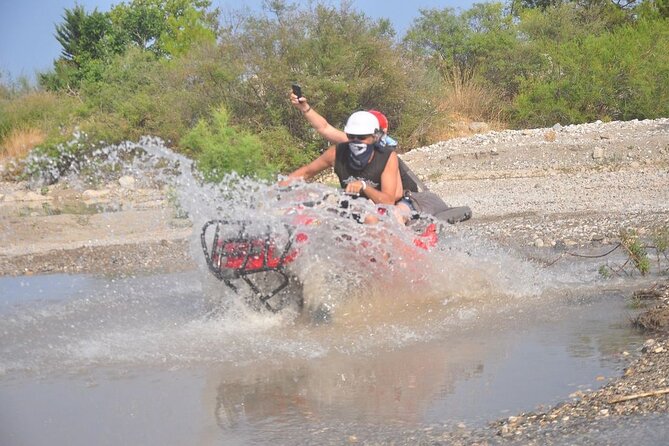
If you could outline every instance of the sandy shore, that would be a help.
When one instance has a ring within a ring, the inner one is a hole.
[[[429,187],[454,206],[469,205],[475,218],[447,229],[491,238],[504,245],[550,257],[566,250],[604,250],[616,243],[621,229],[634,229],[644,237],[661,228],[669,228],[669,118],[651,121],[602,123],[521,131],[492,132],[444,142],[411,151],[401,156]],[[131,186],[109,185],[98,190],[78,191],[59,184],[39,191],[29,191],[23,183],[0,183],[0,275],[17,275],[61,272],[130,274],[187,270],[196,266],[188,250],[193,231],[187,219],[178,218],[163,191],[137,189]],[[523,414],[493,423],[488,430],[442,433],[430,439],[430,444],[491,444],[522,440],[520,444],[549,444],[565,432],[574,432],[590,422],[641,413],[667,413],[668,391],[618,402],[614,399],[669,388],[669,346],[663,333],[627,370],[624,376],[595,393],[575,395],[571,401],[540,414]],[[117,207],[111,212],[103,212],[112,202]]]

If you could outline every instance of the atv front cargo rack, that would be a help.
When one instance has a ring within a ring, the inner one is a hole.
[[[201,242],[205,258],[209,269],[217,279],[221,280],[236,293],[240,288],[232,281],[239,279],[245,282],[253,293],[253,298],[257,301],[249,303],[255,306],[263,307],[272,312],[277,312],[284,308],[282,304],[271,304],[270,300],[289,285],[290,277],[284,267],[295,259],[297,251],[292,249],[292,230],[286,226],[286,240],[281,248],[277,246],[276,238],[272,236],[272,229],[268,226],[263,233],[251,235],[247,230],[251,223],[245,221],[225,220],[210,220],[204,224],[201,234]],[[279,284],[264,292],[256,281],[258,273],[275,272],[280,279]],[[224,232],[231,233],[230,228],[234,228],[231,236],[224,236]],[[211,237],[211,244],[207,241]]]

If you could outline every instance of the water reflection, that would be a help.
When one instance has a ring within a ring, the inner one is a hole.
[[[358,356],[336,352],[317,358],[285,358],[281,361],[257,359],[250,364],[212,368],[208,373],[204,399],[222,432],[233,433],[242,438],[262,436],[265,445],[291,434],[303,433],[307,425],[316,432],[325,425],[330,435],[343,435],[351,430],[370,436],[380,427],[387,430],[418,429],[427,425],[483,424],[492,419],[535,409],[539,405],[554,403],[567,398],[574,390],[599,387],[605,383],[597,378],[616,376],[622,363],[620,353],[642,339],[611,317],[603,310],[622,309],[622,305],[599,301],[582,307],[564,309],[539,318],[530,312],[501,323],[490,322],[445,334],[440,339],[391,350],[374,350]]]

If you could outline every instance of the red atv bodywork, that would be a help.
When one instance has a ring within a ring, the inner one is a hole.
[[[285,268],[297,258],[300,246],[308,242],[309,236],[305,231],[300,229],[316,223],[316,219],[306,214],[295,214],[290,225],[286,225],[287,237],[284,246],[277,246],[276,238],[272,236],[272,230],[268,227],[265,234],[260,236],[256,235],[251,236],[246,233],[247,223],[239,221],[213,220],[206,223],[202,228],[201,241],[206,261],[211,272],[233,290],[238,290],[232,280],[241,278],[249,286],[264,307],[274,312],[281,309],[269,304],[269,300],[288,285],[290,278]],[[438,240],[437,225],[432,221],[413,240],[413,244],[420,249],[427,250],[437,245]],[[256,283],[250,278],[253,274],[270,271],[278,274],[282,280],[279,285],[267,293],[262,293]],[[224,228],[236,228],[236,234],[231,237],[222,237]],[[212,236],[208,232],[213,229],[213,241],[207,242]]]

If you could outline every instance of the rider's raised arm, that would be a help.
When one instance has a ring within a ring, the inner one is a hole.
[[[290,178],[300,178],[309,179],[311,178],[320,172],[334,165],[336,154],[336,146],[331,146],[319,157],[310,163],[299,168],[287,176]]]
[[[298,99],[294,93],[290,93],[291,102],[297,109],[301,111],[309,123],[318,133],[329,141],[329,142],[334,144],[348,141],[346,134],[341,130],[334,127],[321,115],[308,104],[307,99],[303,96]]]

